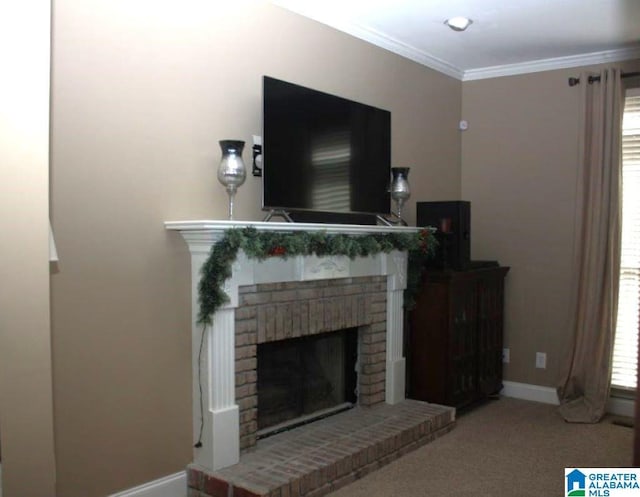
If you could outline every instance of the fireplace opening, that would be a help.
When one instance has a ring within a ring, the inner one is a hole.
[[[257,357],[258,436],[263,437],[353,406],[357,400],[357,375],[356,366],[358,351],[358,328],[350,328],[342,330],[304,337],[258,344]]]

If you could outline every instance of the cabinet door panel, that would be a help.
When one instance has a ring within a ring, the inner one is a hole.
[[[498,392],[502,386],[502,359],[503,337],[503,275],[496,273],[491,273],[478,280],[478,387],[483,396]]]
[[[449,347],[449,336],[446,331],[449,326],[448,299],[448,286],[429,282],[425,282],[409,319],[409,343],[407,354],[409,365],[410,377],[408,381],[409,397],[429,402],[444,404],[447,400],[448,356],[445,352]]]
[[[451,304],[452,320],[449,377],[451,381],[448,399],[448,403],[459,406],[472,402],[475,398],[477,387],[476,375],[477,365],[477,311],[476,307],[477,301],[476,285],[473,280],[465,279],[454,280],[451,286]]]

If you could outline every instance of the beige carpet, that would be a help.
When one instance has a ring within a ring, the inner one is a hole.
[[[622,467],[631,465],[633,429],[613,424],[610,416],[597,425],[567,424],[558,414],[555,406],[502,397],[458,416],[458,423],[452,432],[349,485],[328,495],[332,497],[410,497],[422,496],[469,497],[485,496],[550,497],[563,495],[564,467]]]

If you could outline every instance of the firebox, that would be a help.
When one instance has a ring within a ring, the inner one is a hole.
[[[259,437],[266,436],[351,407],[357,402],[357,374],[356,365],[358,353],[358,328],[350,328],[332,332],[259,344],[257,352],[257,364],[258,380],[257,384]]]

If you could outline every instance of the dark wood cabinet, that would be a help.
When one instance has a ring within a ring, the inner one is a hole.
[[[510,268],[494,266],[462,271],[428,270],[424,275],[422,290],[416,301],[416,305],[409,315],[409,328],[407,357],[409,362],[408,394],[410,398],[458,407],[463,407],[500,391],[502,386],[503,310],[505,276]]]

